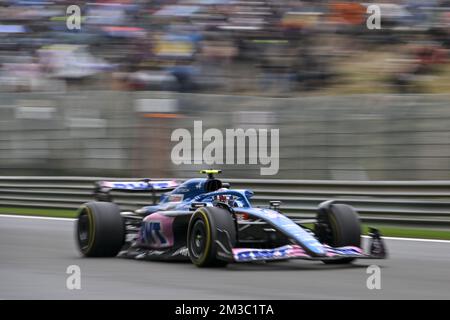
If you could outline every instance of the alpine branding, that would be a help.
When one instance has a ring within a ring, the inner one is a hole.
[[[279,250],[275,250],[253,251],[245,251],[237,254],[237,260],[239,261],[256,260],[267,259],[282,258],[286,256],[286,253],[287,249],[277,249]]]
[[[274,249],[241,249],[244,251],[238,250],[233,250],[234,254],[235,261],[244,261],[261,260],[265,260],[280,259],[288,257],[289,251],[293,249],[290,245]]]

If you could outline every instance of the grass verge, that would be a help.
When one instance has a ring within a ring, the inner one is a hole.
[[[77,210],[63,209],[32,208],[0,207],[0,214],[28,215],[33,216],[59,217],[64,218],[75,218],[77,214]]]
[[[371,225],[370,226],[378,228],[383,236],[390,237],[418,238],[427,239],[450,240],[450,230],[429,229],[421,228],[399,227],[395,226],[379,225]],[[363,224],[363,230],[364,234],[368,234],[368,226]]]

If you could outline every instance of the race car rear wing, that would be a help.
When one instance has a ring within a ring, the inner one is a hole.
[[[95,182],[94,196],[97,201],[112,201],[110,193],[111,191],[130,192],[151,192],[154,197],[154,202],[156,202],[156,192],[160,191],[165,192],[170,191],[176,188],[179,184],[174,180],[158,180],[142,179],[137,181],[99,181]]]

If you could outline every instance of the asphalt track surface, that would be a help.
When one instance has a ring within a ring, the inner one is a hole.
[[[140,261],[115,258],[83,258],[79,255],[74,242],[73,229],[74,222],[70,220],[57,220],[4,217],[0,216],[0,299],[450,299],[450,242],[433,242],[394,240],[386,240],[390,255],[389,260],[359,260],[349,266],[333,266],[315,262],[300,260],[263,264],[233,264],[224,269],[200,269],[188,263],[175,263]],[[366,268],[372,264],[377,264],[381,269],[381,290],[369,290],[366,285],[367,277]],[[70,290],[66,289],[67,269],[71,265],[78,265],[81,269],[81,290]]]

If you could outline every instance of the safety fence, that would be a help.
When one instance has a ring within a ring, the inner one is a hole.
[[[262,146],[260,142],[234,149],[223,148],[223,156],[242,151],[245,155],[233,161],[217,161],[214,166],[224,170],[225,178],[331,180],[450,180],[450,95],[360,95],[338,96],[307,96],[295,98],[265,98],[261,97],[149,92],[86,91],[61,93],[0,93],[0,175],[113,176],[189,177],[193,170],[205,169],[205,163],[189,161],[182,164],[174,163],[172,153],[178,142],[170,138],[176,129],[185,129],[191,134],[192,152],[202,152],[209,145],[204,135],[209,128],[223,134],[228,130],[279,130],[279,153],[277,159],[279,171],[274,176],[261,176],[261,169],[270,165],[261,163],[273,157],[271,142],[267,157],[259,156]],[[202,121],[203,135],[195,135],[194,122]]]

